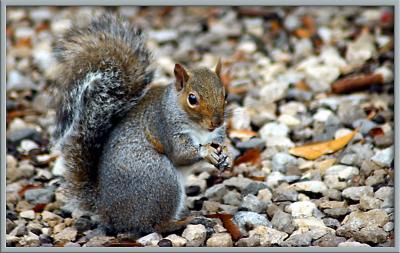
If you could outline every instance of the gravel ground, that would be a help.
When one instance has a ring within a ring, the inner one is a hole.
[[[52,63],[51,49],[56,37],[71,26],[75,14],[90,16],[105,9],[40,7],[30,8],[7,8],[7,203],[6,238],[7,246],[60,246],[71,247],[94,246],[226,246],[270,246],[371,247],[394,246],[394,175],[393,152],[394,139],[393,28],[393,10],[386,8],[342,7],[307,8],[143,8],[125,7],[112,9],[143,27],[149,37],[149,46],[153,50],[157,67],[155,83],[167,83],[172,80],[174,62],[180,62],[189,66],[214,66],[220,56],[223,61],[222,79],[229,92],[229,106],[234,112],[229,124],[229,150],[235,161],[233,168],[218,175],[206,172],[191,175],[187,185],[187,207],[197,218],[184,228],[171,234],[148,234],[135,242],[126,239],[123,234],[106,236],[98,225],[98,218],[70,208],[63,192],[62,168],[57,161],[59,153],[53,149],[51,135],[54,130],[54,111],[48,107]],[[334,153],[324,150],[324,154],[312,159],[291,152],[292,148],[315,142],[337,140],[352,133],[353,138]]]

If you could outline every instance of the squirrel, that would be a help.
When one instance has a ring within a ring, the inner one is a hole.
[[[170,224],[180,219],[185,200],[184,175],[191,167],[203,160],[220,170],[229,167],[229,157],[223,144],[226,134],[227,103],[226,98],[227,93],[220,79],[221,60],[214,71],[204,67],[189,69],[178,63],[174,67],[175,81],[165,86],[157,86],[152,84],[153,75],[152,58],[141,29],[131,24],[122,17],[108,14],[93,18],[87,25],[75,25],[61,37],[54,48],[56,62],[55,81],[56,128],[54,137],[58,140],[65,168],[66,187],[68,194],[77,200],[81,208],[99,215],[101,223],[113,231],[120,233],[128,232],[138,236],[156,231],[165,232]]]

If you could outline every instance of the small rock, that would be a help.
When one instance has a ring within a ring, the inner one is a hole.
[[[160,43],[163,43],[176,40],[178,37],[178,32],[175,30],[161,30],[157,31],[150,31],[149,34],[149,38],[152,39],[153,39]]]
[[[242,238],[237,241],[236,246],[239,247],[256,247],[260,246],[260,236],[256,234],[254,236],[246,238]]]
[[[172,242],[168,239],[164,238],[166,239],[162,239],[156,244],[160,247],[171,247],[173,246]]]
[[[255,194],[257,194],[259,190],[267,188],[266,184],[262,182],[252,182],[242,191],[242,195],[245,196],[249,194],[257,195]]]
[[[357,187],[351,187],[344,190],[343,189],[342,195],[343,197],[357,201],[359,201],[362,196],[372,196],[374,195],[373,190],[373,188],[369,186],[361,186]]]
[[[265,141],[259,138],[250,138],[249,140],[237,143],[236,146],[239,149],[248,150],[246,149],[258,148],[259,150],[263,150],[265,147]]]
[[[224,196],[223,197],[223,203],[228,205],[239,206],[241,203],[241,194],[236,191],[230,191]]]
[[[312,238],[311,234],[306,232],[307,233],[299,234],[293,234],[285,241],[280,244],[280,246],[285,247],[306,247],[310,245],[312,240]]]
[[[377,151],[373,157],[370,159],[377,164],[382,167],[390,167],[393,160],[394,154],[394,149],[392,145],[391,147],[381,150]]]
[[[54,236],[55,242],[65,243],[67,242],[74,241],[76,238],[78,232],[77,232],[76,228],[70,227],[68,227],[58,233]]]
[[[370,228],[383,227],[389,220],[388,216],[383,210],[375,209],[367,212],[363,212],[357,211],[350,213],[344,220],[342,223],[345,224],[336,231],[339,236],[344,236],[349,237],[353,236],[354,231],[357,231],[362,228]]]
[[[138,239],[137,240],[138,243],[140,243],[145,246],[150,246],[154,244],[154,242],[156,243],[162,239],[162,237],[159,233],[155,232],[150,234],[149,234]]]
[[[28,211],[24,211],[20,213],[20,217],[27,219],[34,220],[35,218],[35,212],[32,210],[26,210]]]
[[[291,185],[290,187],[295,190],[297,191],[301,191],[317,193],[321,193],[328,189],[326,185],[321,181],[306,181],[302,182],[299,182]]]
[[[265,213],[265,211],[267,203],[260,201],[257,197],[252,194],[248,194],[248,195],[244,197],[241,206],[241,208],[246,210],[258,213]]]
[[[362,196],[360,199],[360,208],[364,210],[379,209],[381,205],[382,201],[373,197],[367,196]]]
[[[215,233],[208,239],[206,243],[207,247],[231,247],[233,246],[233,242],[230,234],[228,233]]]
[[[245,189],[249,184],[253,182],[252,180],[244,177],[231,177],[223,182],[223,184],[229,187],[234,187],[240,190],[241,191]]]
[[[293,224],[291,215],[282,211],[283,210],[278,209],[274,214],[272,219],[271,222],[274,228],[275,228],[280,231],[290,234],[294,231],[295,228]]]
[[[311,217],[313,214],[314,209],[316,209],[316,205],[313,202],[309,201],[301,201],[299,202],[295,202],[291,204],[287,207],[288,211],[291,212],[293,218],[300,218]]]
[[[357,241],[367,243],[374,243],[374,244],[386,242],[388,234],[382,228],[372,227],[374,228],[366,227],[365,227],[360,230],[353,233],[353,238]]]
[[[257,214],[259,213],[244,211],[238,211],[240,212],[235,213],[233,219],[236,224],[244,231],[246,231],[246,228],[254,228],[257,226],[261,226],[272,227],[272,225],[270,221],[263,215]]]
[[[358,105],[355,105],[351,102],[343,102],[339,104],[338,113],[338,117],[340,118],[341,122],[347,126],[352,126],[353,122],[359,119],[363,119],[367,116],[363,109]]]
[[[24,195],[26,200],[34,204],[46,204],[52,202],[54,199],[54,189],[50,188],[45,188],[47,189],[31,189],[26,191]]]
[[[115,238],[110,236],[105,236],[99,235],[101,236],[95,236],[89,239],[89,241],[84,245],[87,247],[103,247],[108,245]]]
[[[280,187],[274,190],[273,194],[272,198],[274,202],[285,201],[297,201],[298,196],[298,192],[292,189],[285,187]]]
[[[255,237],[255,236],[259,237],[260,241],[260,246],[265,247],[267,247],[273,245],[278,245],[283,242],[283,240],[287,238],[288,234],[279,231],[269,227],[263,226],[257,226],[257,227],[249,232],[249,238]]]
[[[58,223],[60,223],[62,221],[62,217],[59,216],[51,212],[44,210],[46,211],[43,211],[41,215],[42,215],[42,219],[44,222],[55,221]]]
[[[392,187],[385,186],[383,187],[382,187],[375,192],[375,198],[379,199],[383,201],[381,208],[389,208],[394,206],[394,188]]]
[[[278,153],[274,155],[272,159],[272,165],[273,171],[279,171],[284,173],[286,170],[287,166],[294,165],[298,164],[297,163],[297,159],[294,157],[288,154],[284,153]]]
[[[10,233],[9,235],[14,236],[22,236],[26,234],[27,232],[26,227],[24,223],[19,223]]]
[[[394,228],[394,224],[393,222],[390,222],[386,223],[383,227],[383,229],[387,232],[389,232],[393,230]]]
[[[371,247],[370,245],[354,241],[352,242],[342,242],[338,244],[338,247],[351,247],[349,248],[354,247]]]
[[[82,246],[78,243],[74,242],[66,242],[68,243],[64,244],[64,247],[80,247]]]
[[[335,189],[327,189],[327,190],[323,192],[323,196],[326,197],[328,197],[330,199],[340,201],[341,199],[341,192],[339,190]]]
[[[315,246],[324,247],[337,247],[338,245],[339,244],[346,241],[347,240],[343,237],[339,237],[331,234],[328,234],[326,235],[315,241],[314,241],[313,245]]]
[[[192,247],[198,247],[203,245],[206,239],[207,232],[205,227],[203,225],[199,224],[197,225],[187,225],[186,229],[183,231],[182,236],[183,237],[187,240],[187,246]]]
[[[340,226],[340,222],[338,220],[331,218],[324,218],[323,221],[324,223],[327,227],[335,229],[339,227]]]
[[[261,138],[265,141],[269,140],[268,139],[268,137],[286,137],[289,131],[289,129],[285,124],[281,124],[273,122],[272,123],[268,123],[263,126],[259,131]]]
[[[187,241],[186,239],[175,234],[171,234],[166,237],[166,239],[168,239],[172,242],[172,246],[175,247],[182,247],[186,245]]]
[[[333,175],[338,177],[343,180],[348,180],[352,178],[354,176],[359,174],[359,170],[355,167],[342,165],[335,165],[329,168],[325,171],[325,175]]]
[[[229,192],[224,184],[217,184],[209,188],[205,191],[205,195],[208,199],[217,201],[221,201],[221,199]]]

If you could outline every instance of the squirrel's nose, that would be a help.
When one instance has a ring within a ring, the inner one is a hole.
[[[213,131],[214,129],[218,127],[222,124],[222,120],[218,117],[213,117],[211,121],[211,122],[210,126],[209,131]]]

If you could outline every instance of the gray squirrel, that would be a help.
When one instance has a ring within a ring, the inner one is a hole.
[[[55,137],[58,141],[66,169],[65,175],[68,193],[79,201],[80,207],[99,215],[102,223],[114,232],[128,232],[139,236],[156,231],[163,232],[180,219],[185,200],[184,175],[189,171],[189,167],[201,161],[206,161],[218,168],[228,167],[229,160],[223,144],[226,133],[226,91],[220,79],[221,63],[218,63],[215,71],[204,68],[188,69],[177,63],[174,68],[175,82],[165,86],[156,86],[151,84],[153,76],[151,54],[145,45],[145,41],[141,31],[122,18],[107,14],[92,19],[87,25],[75,25],[59,40],[54,49],[57,64],[55,86],[56,124]]]

